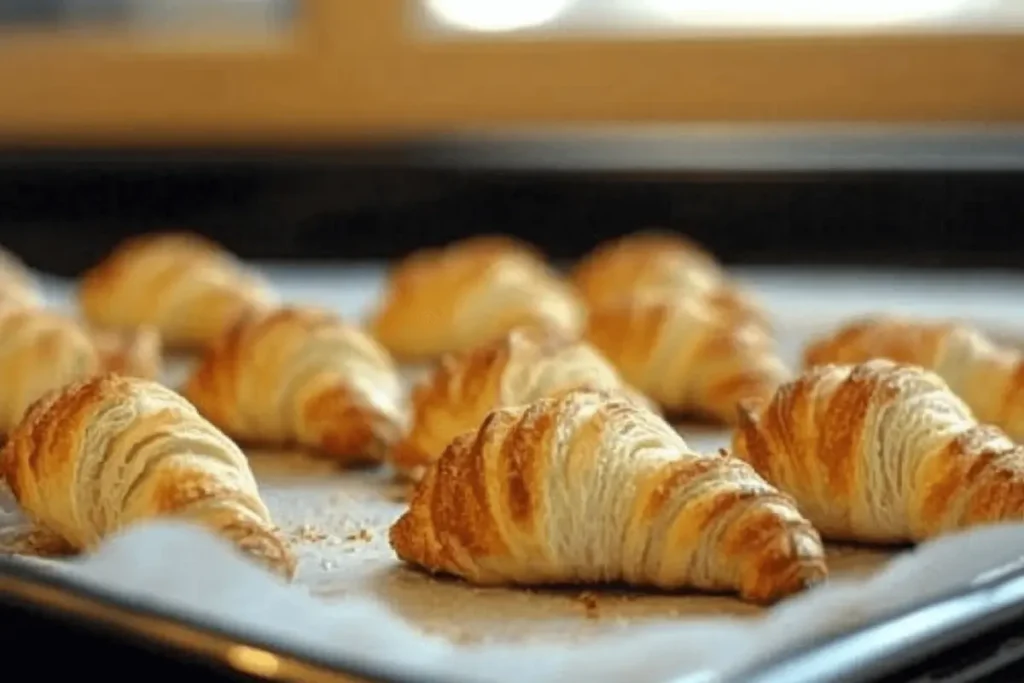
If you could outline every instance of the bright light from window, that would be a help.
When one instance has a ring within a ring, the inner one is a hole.
[[[682,24],[699,25],[760,27],[882,25],[925,20],[976,7],[980,4],[989,4],[989,0],[636,0],[646,4],[666,18]]]
[[[539,26],[555,19],[571,5],[575,0],[427,0],[427,6],[434,16],[445,23],[463,29],[494,32],[509,31]]]

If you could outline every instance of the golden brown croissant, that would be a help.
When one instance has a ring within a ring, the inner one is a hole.
[[[149,325],[131,330],[116,330],[96,328],[89,328],[88,333],[99,355],[102,370],[123,375],[155,380],[159,378],[163,368],[161,339],[157,330]]]
[[[740,408],[741,419],[733,440],[734,454],[749,462],[766,479],[796,498],[799,507],[826,538],[872,542],[920,541],[947,532],[985,523],[1024,520],[1024,451],[994,426],[980,426],[968,408],[936,374],[918,367],[876,360],[858,365],[819,365],[805,372],[801,377],[782,386],[770,401],[751,401]]]
[[[43,310],[17,307],[0,307],[0,375],[3,379],[0,389],[0,434],[5,434],[16,425],[30,405],[41,396],[70,382],[93,375],[101,370],[99,357],[93,344],[82,328],[74,321],[58,314]]]
[[[403,427],[402,390],[399,373],[388,353],[365,333],[325,311],[287,307],[268,313],[256,313],[243,317],[207,353],[188,382],[183,393],[216,425],[240,441],[270,444],[298,443],[345,461],[380,460],[386,448],[400,436]]]
[[[491,410],[498,407],[528,404],[539,398],[582,388],[618,392],[643,407],[655,409],[653,405],[625,384],[614,368],[594,349],[584,342],[572,340],[552,330],[541,328],[517,328],[502,337],[468,352],[445,356],[427,379],[415,388],[412,396],[413,412],[411,430],[392,450],[392,463],[402,472],[413,478],[419,478],[425,466],[436,460],[455,437],[478,426]]]
[[[658,231],[641,231],[600,245],[582,259],[572,272],[571,280],[590,309],[619,304],[639,296],[646,298],[697,299],[742,318],[749,318],[767,325],[767,316],[756,301],[734,284],[712,255],[694,242],[678,234]]]
[[[430,571],[456,575],[478,584],[544,584],[621,582],[667,589],[693,588],[712,591],[737,591],[747,600],[770,601],[800,590],[826,576],[824,551],[818,534],[798,512],[791,500],[761,479],[747,464],[723,454],[703,455],[692,452],[680,436],[659,417],[628,402],[599,392],[575,391],[525,405],[492,411],[478,430],[457,437],[416,488],[409,510],[391,527],[390,542],[400,558]]]
[[[276,572],[291,578],[297,562],[271,521],[245,457],[236,445],[197,413],[194,407],[174,392],[151,381],[104,374],[49,393],[32,406],[0,454],[0,469],[25,512],[38,524],[61,537],[76,550],[91,550],[106,537],[137,522],[158,517],[176,517],[206,526]]]
[[[614,364],[627,382],[659,404],[669,413],[697,413],[729,424],[735,421],[737,403],[744,398],[770,396],[788,373],[776,353],[774,342],[763,327],[753,322],[739,320],[705,304],[683,301],[649,300],[640,299],[591,310],[585,337]]]
[[[391,275],[383,304],[370,321],[369,326],[374,336],[402,361],[430,360],[448,352],[465,351],[499,337],[515,326],[538,325],[556,328],[570,335],[578,334],[583,324],[584,309],[569,287],[558,278],[548,266],[525,248],[507,244],[504,239],[478,239],[449,245],[443,249],[417,252],[398,265]]]
[[[965,401],[980,422],[997,425],[1016,440],[1024,440],[1024,354],[1014,349],[1000,347],[982,333],[968,326],[949,322],[927,322],[885,317],[856,319],[829,336],[812,342],[804,351],[804,366],[824,364],[851,364],[881,358],[924,367],[935,372],[946,381],[952,391]]]
[[[88,321],[99,327],[130,329],[148,324],[156,327],[167,345],[176,348],[208,347],[235,319],[248,310],[270,308],[277,300],[263,278],[243,267],[235,258],[213,242],[189,233],[160,233],[130,239],[122,243],[108,258],[84,275],[79,292],[79,302]]]

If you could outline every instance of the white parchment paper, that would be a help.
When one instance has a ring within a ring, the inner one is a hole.
[[[73,560],[22,560],[143,601],[194,614],[223,627],[393,673],[472,681],[711,681],[741,669],[754,660],[827,634],[839,633],[883,615],[960,588],[1021,562],[1024,557],[1024,525],[999,526],[948,537],[904,552],[862,548],[830,548],[831,582],[766,611],[723,596],[653,594],[612,589],[545,591],[475,588],[460,582],[434,579],[400,565],[388,545],[385,532],[404,507],[385,471],[340,472],[329,463],[296,453],[249,453],[264,496],[277,521],[293,541],[301,559],[298,580],[289,586],[251,565],[232,548],[201,530],[166,522],[138,526],[112,538],[93,555]],[[973,318],[989,327],[1008,326],[1020,300],[1006,291],[1024,291],[1024,279],[958,276],[955,292],[949,282],[881,274],[829,278],[781,273],[747,276],[772,309],[788,361],[794,361],[805,339],[852,315],[885,310]],[[268,270],[288,299],[330,306],[353,318],[362,315],[380,286],[377,272]],[[27,527],[8,495],[0,488],[0,550],[11,547]],[[684,437],[701,451],[728,444],[727,431],[683,427]],[[57,283],[50,292],[55,302],[67,302],[67,287]]]
[[[1024,528],[1018,525],[988,528],[939,540],[902,555],[869,579],[838,580],[794,598],[757,618],[691,616],[653,621],[626,631],[602,634],[583,642],[461,643],[414,628],[391,604],[372,594],[356,593],[322,601],[307,585],[285,585],[240,557],[232,548],[201,530],[164,522],[140,526],[111,539],[93,556],[71,562],[41,565],[47,570],[73,574],[78,580],[153,604],[194,614],[211,624],[260,637],[300,651],[313,651],[395,674],[465,681],[616,681],[715,680],[760,658],[826,634],[840,633],[878,617],[970,584],[994,568],[1019,564],[1024,541]]]

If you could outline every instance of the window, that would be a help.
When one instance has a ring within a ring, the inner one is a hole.
[[[212,20],[213,14],[177,14],[182,23],[203,29],[201,39],[187,42],[165,32],[159,40],[142,40],[133,28],[163,4],[213,11],[214,0],[123,0],[122,7],[148,5],[147,13],[131,15],[136,23],[109,22],[93,29],[64,31],[0,24],[0,144],[306,144],[486,128],[591,124],[843,122],[899,123],[1024,123],[1024,31],[1024,0],[506,0],[290,0],[292,21],[275,22],[274,40],[233,41],[238,23]],[[256,18],[261,0],[216,0]]]

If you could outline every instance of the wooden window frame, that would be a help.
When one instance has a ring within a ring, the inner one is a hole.
[[[312,145],[423,134],[465,128],[560,124],[673,123],[711,121],[734,123],[838,122],[883,123],[1024,123],[1024,35],[879,35],[794,37],[611,39],[422,40],[410,34],[408,0],[305,0],[295,32],[276,43],[215,49],[171,43],[163,46],[116,33],[22,33],[0,37],[0,143],[24,145]]]

